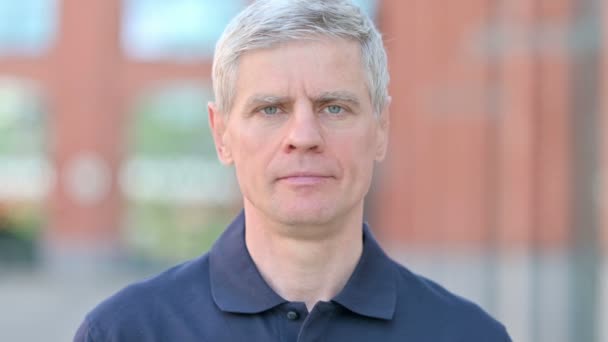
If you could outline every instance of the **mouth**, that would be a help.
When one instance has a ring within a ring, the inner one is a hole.
[[[322,174],[310,173],[295,173],[289,174],[278,178],[278,182],[286,183],[287,184],[297,186],[307,186],[320,184],[329,181],[335,177]]]

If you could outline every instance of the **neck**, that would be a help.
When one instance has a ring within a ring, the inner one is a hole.
[[[318,301],[328,301],[334,297],[342,290],[357,264],[361,255],[363,247],[362,238],[362,214],[340,223],[338,227],[317,227],[282,226],[270,222],[262,217],[255,209],[251,210],[246,210],[246,228],[245,237],[248,250],[253,260],[264,279],[275,292],[288,301],[304,302],[310,312]],[[324,235],[315,234],[316,237],[303,239],[298,232],[304,229],[313,229],[318,230],[324,228],[333,233]],[[289,234],[292,230],[296,234]]]

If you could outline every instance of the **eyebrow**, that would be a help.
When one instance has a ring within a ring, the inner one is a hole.
[[[332,102],[337,101],[345,102],[358,107],[360,104],[359,100],[355,94],[347,91],[333,91],[329,92],[324,92],[320,94],[315,98],[315,102],[324,103]]]
[[[256,94],[254,95],[253,95],[247,100],[246,105],[248,107],[261,104],[278,104],[285,103],[289,101],[289,97],[283,96],[278,96],[262,94]]]
[[[345,102],[358,107],[360,106],[360,102],[358,98],[354,93],[346,91],[331,91],[327,92],[323,92],[313,98],[313,102],[320,103],[327,103],[336,101]],[[291,101],[291,98],[287,96],[278,96],[267,94],[253,94],[246,102],[246,106],[249,107],[264,104],[273,105],[287,103]]]

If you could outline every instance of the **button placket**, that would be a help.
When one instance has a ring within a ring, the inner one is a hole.
[[[301,327],[297,342],[308,342],[325,340],[323,334],[325,330],[325,327],[331,319],[331,318],[335,313],[335,307],[333,303],[329,302],[318,302],[313,308],[313,310],[308,314]]]

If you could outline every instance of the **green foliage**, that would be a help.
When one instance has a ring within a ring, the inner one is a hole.
[[[135,107],[128,151],[131,159],[151,159],[156,161],[170,163],[183,157],[195,160],[208,160],[215,157],[215,150],[207,119],[206,103],[211,99],[210,89],[186,84],[178,84],[158,89],[143,97],[141,102]],[[191,258],[209,249],[234,214],[234,209],[208,203],[174,200],[168,195],[164,198],[156,198],[147,200],[131,198],[127,206],[126,231],[128,244],[135,252],[138,258],[145,259],[171,261]],[[171,179],[170,175],[161,173],[166,171],[158,169],[148,170],[159,175],[158,179]]]
[[[43,109],[40,99],[35,90],[23,83],[15,81],[5,80],[0,83],[0,155],[36,155],[41,153],[44,149],[44,142],[46,139],[46,121],[43,115]]]
[[[203,210],[196,206],[179,206],[163,203],[131,203],[129,206],[128,241],[136,253],[152,259],[171,260],[180,260],[194,257],[208,250],[223,230],[233,213],[225,208],[207,208]]]
[[[28,205],[13,211],[8,217],[12,228],[15,234],[29,240],[34,240],[38,239],[43,223],[43,212],[39,206],[32,205]]]
[[[209,129],[205,104],[211,96],[201,88],[195,88],[173,87],[144,98],[136,110],[131,143],[131,152],[141,157],[171,157],[189,155],[207,155],[214,154],[213,142]]]

